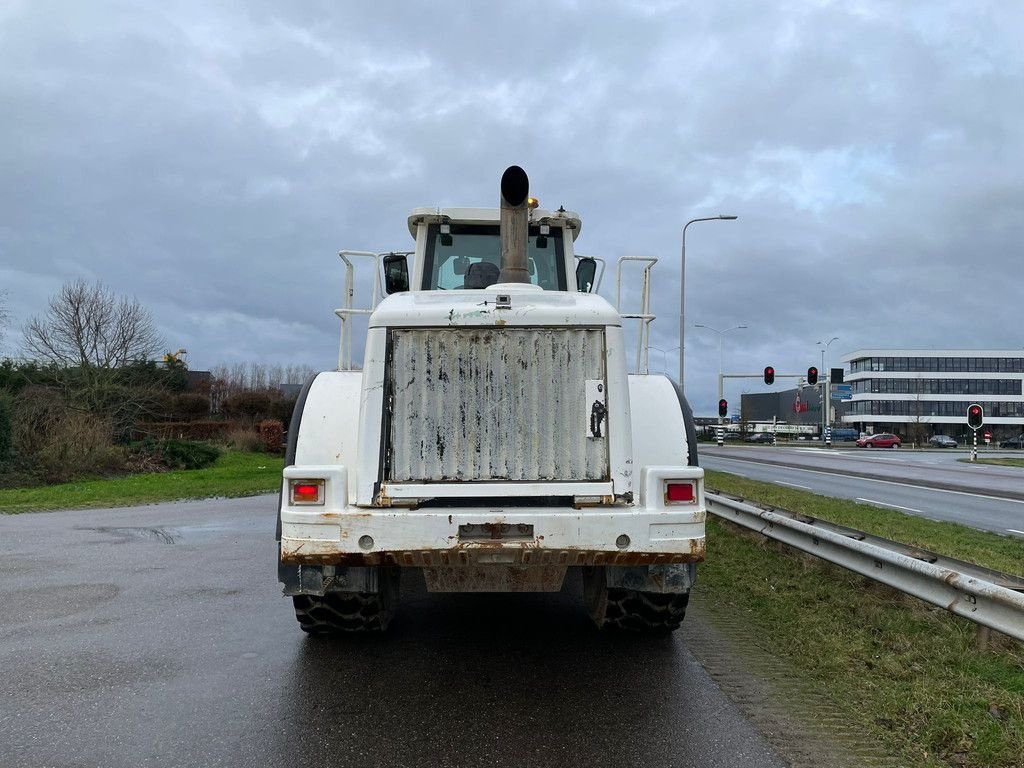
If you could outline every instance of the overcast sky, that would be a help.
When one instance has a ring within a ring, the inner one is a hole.
[[[860,347],[1023,347],[1021,259],[1024,226],[1024,7],[1016,3],[761,2],[517,3],[71,2],[0,0],[0,283],[14,321],[3,351],[17,354],[18,329],[69,278],[99,279],[150,307],[170,349],[187,348],[191,367],[252,360],[331,367],[335,363],[342,274],[338,249],[409,249],[408,211],[422,205],[495,206],[499,174],[510,163],[522,164],[543,207],[576,209],[585,222],[577,250],[613,261],[624,254],[657,256],[655,306],[652,369],[676,370],[680,232],[687,219],[721,212],[739,215],[738,221],[694,224],[687,233],[687,393],[700,415],[714,412],[719,337],[692,325],[750,326],[725,336],[725,370],[797,372],[822,360],[815,342],[838,336],[831,358]],[[729,387],[728,397],[765,388],[754,381]],[[601,292],[614,296],[613,268]]]

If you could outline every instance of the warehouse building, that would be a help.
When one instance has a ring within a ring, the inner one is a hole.
[[[789,433],[819,436],[823,422],[823,416],[821,402],[821,386],[804,386],[776,392],[742,394],[740,422],[748,426],[751,431],[762,430],[773,424],[782,425],[778,430],[782,434]],[[837,400],[831,400],[829,417],[833,426],[846,426],[840,422],[848,404]]]

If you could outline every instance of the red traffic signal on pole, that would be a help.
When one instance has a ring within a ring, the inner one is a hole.
[[[818,380],[818,369],[813,366],[808,368],[807,373],[807,384],[812,386],[817,384]]]
[[[764,382],[766,385],[770,385],[774,383],[775,376],[775,372],[773,366],[766,366],[764,369]]]
[[[718,411],[719,417],[723,417],[727,416],[728,404],[726,399],[720,399],[718,403]]]
[[[974,403],[969,405],[967,411],[968,426],[973,430],[978,430],[983,425],[984,415],[982,407],[978,404]]]

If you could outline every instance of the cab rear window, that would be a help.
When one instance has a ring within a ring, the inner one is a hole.
[[[460,290],[485,288],[497,282],[500,272],[500,238],[498,226],[450,225],[449,233],[441,233],[439,224],[431,224],[428,229],[428,239],[425,256],[423,290]],[[562,229],[552,226],[549,235],[540,235],[539,226],[529,228],[528,249],[528,265],[530,282],[547,290],[566,291],[566,282]]]

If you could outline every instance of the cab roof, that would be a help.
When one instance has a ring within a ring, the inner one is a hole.
[[[498,225],[500,218],[500,211],[496,208],[439,208],[422,207],[414,209],[408,219],[409,232],[416,238],[416,227],[421,223],[489,224]],[[580,233],[582,224],[578,213],[561,209],[555,212],[533,208],[530,213],[530,224],[544,224],[571,229],[574,242]]]

